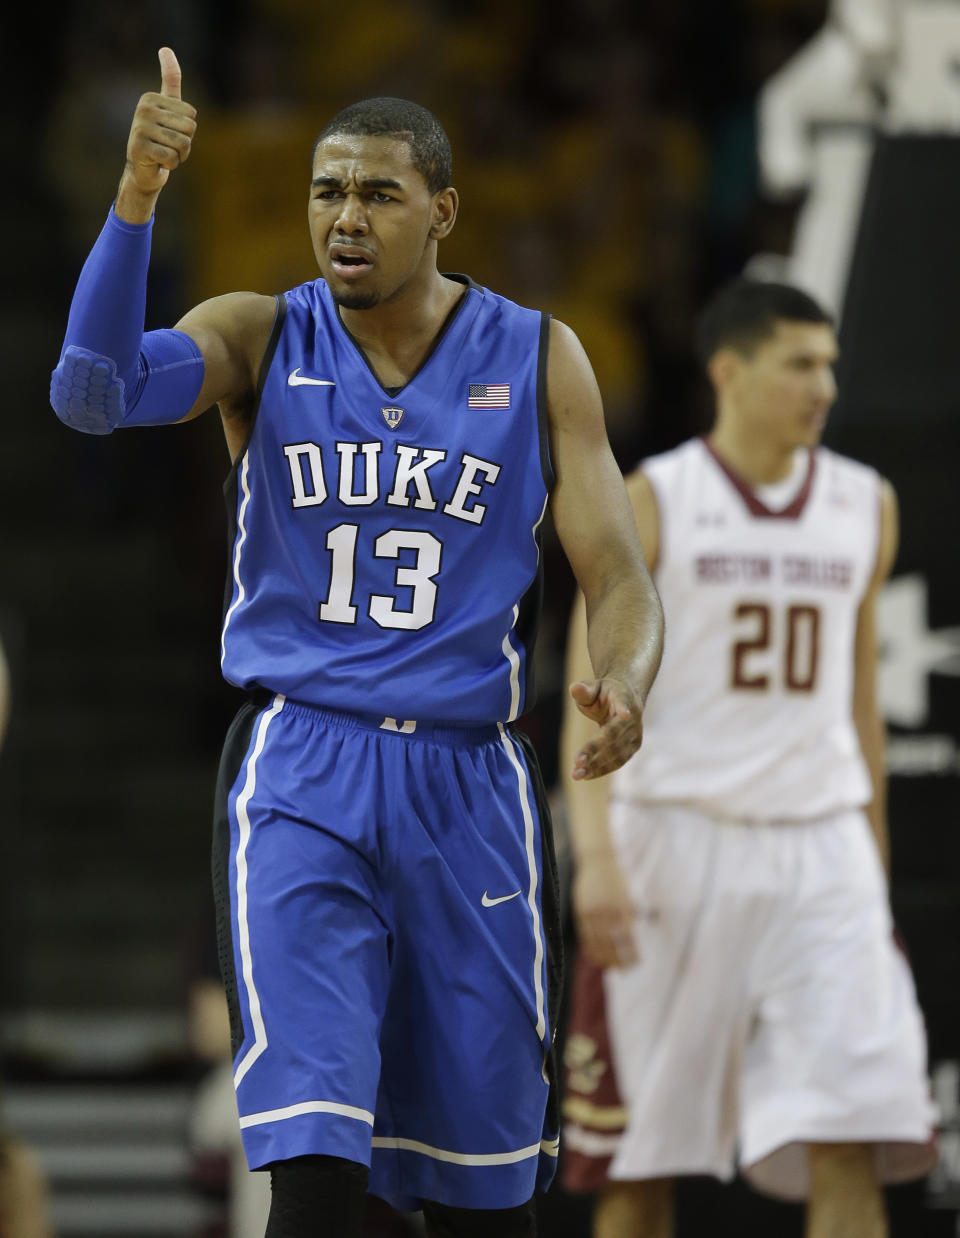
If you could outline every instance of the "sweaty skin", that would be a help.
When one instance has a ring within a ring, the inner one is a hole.
[[[598,728],[575,756],[574,778],[593,778],[619,767],[641,745],[643,704],[660,662],[663,613],[646,567],[624,485],[607,440],[599,389],[581,344],[569,327],[555,321],[550,326],[546,385],[551,453],[557,481],[550,501],[553,523],[586,601],[589,645],[594,677],[571,686],[573,701]],[[308,204],[309,230],[319,268],[340,306],[342,317],[384,386],[402,386],[417,371],[463,288],[437,269],[437,245],[454,227],[459,199],[452,187],[431,194],[404,141],[395,138],[332,135],[317,145]],[[241,451],[251,425],[257,376],[275,316],[275,298],[244,291],[210,299],[187,313],[175,326],[193,339],[204,358],[204,382],[186,421],[217,404],[232,459]],[[172,49],[160,48],[161,90],[142,95],[135,112],[114,211],[130,223],[147,223],[169,175],[189,157],[196,128],[196,109],[181,98],[181,70]]]

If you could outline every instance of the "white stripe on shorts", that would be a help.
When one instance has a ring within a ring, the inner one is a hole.
[[[459,1153],[435,1147],[416,1140],[394,1137],[374,1136],[370,1145],[375,1149],[412,1151],[442,1162],[467,1166],[491,1166],[513,1164],[536,1156],[542,1151],[551,1156],[558,1156],[559,1140],[543,1140],[539,1143],[512,1152],[475,1154]],[[280,1121],[312,1113],[327,1113],[363,1121],[372,1127],[375,1115],[363,1109],[329,1101],[311,1101],[244,1116],[239,1121],[241,1129],[276,1121]]]
[[[525,832],[525,843],[529,874],[527,901],[531,916],[535,943],[534,966],[534,987],[537,1021],[537,1036],[544,1042],[546,1037],[546,1023],[543,979],[542,974],[545,950],[537,901],[538,875],[534,846],[535,832],[533,812],[530,803],[528,779],[523,765],[518,757],[513,743],[502,724],[498,723],[502,743],[517,775]]]
[[[271,707],[261,715],[254,748],[247,761],[245,784],[236,801],[236,814],[239,827],[239,838],[236,858],[237,880],[237,917],[242,973],[255,1040],[236,1068],[234,1079],[235,1086],[239,1086],[246,1073],[267,1047],[267,1037],[258,994],[254,982],[248,918],[246,851],[251,831],[248,806],[256,787],[256,764],[265,744],[266,733],[271,721],[283,708],[285,697],[277,693]]]
[[[466,1166],[493,1166],[517,1163],[539,1155],[541,1148],[540,1143],[514,1151],[502,1153],[470,1154],[458,1153],[434,1147],[411,1139],[375,1136],[372,1140],[372,1148],[411,1151],[442,1162]]]
[[[312,1113],[327,1113],[350,1118],[363,1122],[372,1127],[374,1123],[374,1114],[361,1108],[330,1101],[308,1101],[301,1103],[240,1117],[240,1127],[244,1129],[265,1123],[284,1120]]]

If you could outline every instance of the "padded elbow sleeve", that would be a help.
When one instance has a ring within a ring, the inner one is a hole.
[[[190,411],[202,386],[204,367],[202,354],[190,336],[176,329],[147,332],[142,339],[135,379],[131,385],[118,375],[116,364],[108,357],[74,345],[68,346],[52,376],[50,402],[62,422],[86,434],[108,434],[118,426],[167,424],[181,420]]]
[[[101,435],[108,434],[120,423],[124,412],[124,382],[118,377],[116,364],[105,356],[77,346],[68,346],[51,377],[50,402],[59,419],[65,424],[84,433]]]

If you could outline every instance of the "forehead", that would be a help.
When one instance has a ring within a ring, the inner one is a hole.
[[[773,333],[761,341],[756,354],[782,357],[799,354],[833,360],[838,352],[836,337],[833,326],[827,323],[814,323],[781,319],[776,322]]]
[[[389,178],[412,187],[415,181],[424,180],[413,164],[411,148],[408,142],[398,137],[333,134],[317,144],[313,159],[313,176],[331,176],[344,183],[379,178]]]

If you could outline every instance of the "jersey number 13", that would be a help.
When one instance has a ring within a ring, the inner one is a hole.
[[[377,537],[372,548],[375,559],[399,560],[403,551],[413,552],[413,562],[399,564],[394,570],[393,585],[399,589],[409,589],[406,608],[398,605],[399,597],[388,594],[369,594],[366,613],[379,627],[387,629],[417,630],[433,622],[438,588],[434,580],[441,570],[442,543],[430,533],[422,530],[401,530],[391,529]],[[353,625],[357,622],[358,609],[354,596],[359,525],[344,522],[327,533],[326,546],[331,555],[330,585],[326,599],[319,604],[319,621]]]

